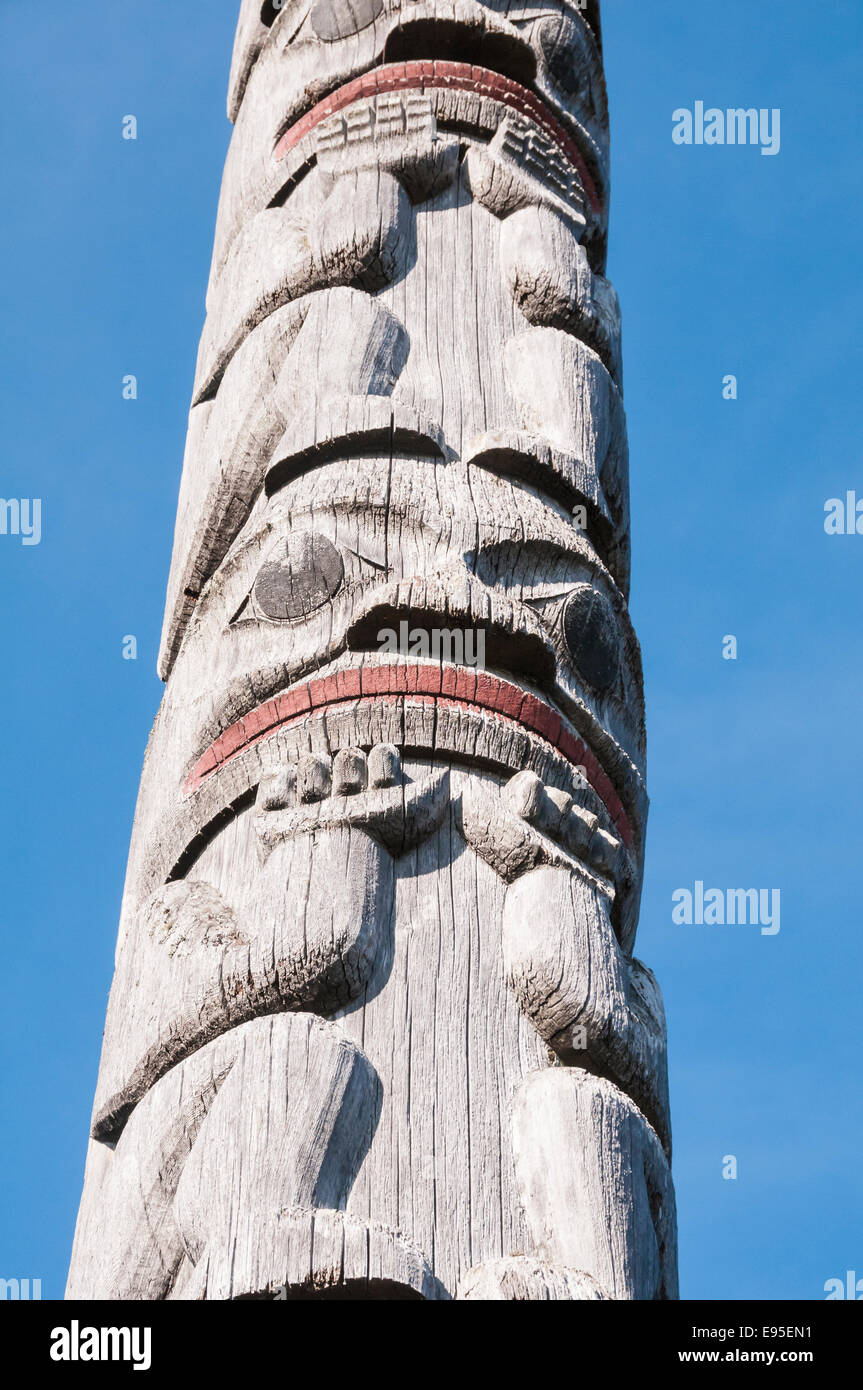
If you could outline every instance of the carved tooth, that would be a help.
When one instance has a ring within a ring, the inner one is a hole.
[[[351,795],[365,790],[367,782],[367,763],[365,754],[359,749],[350,748],[341,750],[336,754],[333,764],[333,795]]]
[[[297,771],[297,782],[298,800],[304,804],[322,800],[330,795],[331,777],[331,762],[329,758],[308,754],[300,758]]]
[[[379,788],[385,788],[395,786],[401,777],[401,761],[398,749],[392,744],[379,744],[372,748],[368,757],[368,774],[370,787]]]

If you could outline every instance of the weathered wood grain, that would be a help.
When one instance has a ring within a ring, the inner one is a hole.
[[[654,976],[634,956],[646,821],[644,702],[639,648],[629,617],[628,460],[617,296],[605,276],[609,137],[596,5],[557,0],[542,8],[462,0],[243,0],[232,65],[228,108],[236,127],[226,164],[183,469],[159,667],[167,688],[148,746],[135,821],[68,1294],[82,1298],[597,1300],[676,1297],[676,1253],[663,1007]]]

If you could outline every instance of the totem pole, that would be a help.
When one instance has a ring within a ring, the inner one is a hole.
[[[131,1299],[674,1299],[676,1251],[662,1001],[652,974],[633,957],[647,808],[641,658],[628,615],[628,473],[617,297],[604,275],[608,186],[607,112],[596,1],[242,0],[228,106],[235,128],[226,166],[181,487],[160,667],[167,688],[147,750],[138,802],[68,1297]]]

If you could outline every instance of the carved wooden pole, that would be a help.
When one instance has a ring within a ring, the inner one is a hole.
[[[639,650],[628,616],[628,487],[617,299],[604,273],[608,181],[606,108],[597,5],[373,0],[243,0],[228,103],[236,127],[227,161],[181,489],[161,662],[167,688],[145,757],[68,1295],[161,1300],[291,1296],[645,1300],[677,1296],[663,1004],[652,974],[633,958],[645,823],[643,700]]]

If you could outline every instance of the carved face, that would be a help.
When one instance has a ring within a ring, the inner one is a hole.
[[[241,153],[247,169],[261,154],[252,130],[268,132],[285,167],[264,175],[273,191],[288,178],[292,190],[307,175],[317,155],[363,139],[370,125],[380,125],[376,138],[399,138],[408,128],[420,134],[424,118],[413,97],[428,95],[435,119],[460,140],[487,142],[498,137],[565,197],[587,202],[588,241],[595,240],[601,261],[607,179],[607,106],[600,54],[597,6],[593,3],[476,3],[466,0],[444,7],[433,3],[325,0],[289,0],[279,6],[249,4],[244,11],[235,52],[228,111],[246,136]],[[279,81],[278,110],[273,110],[273,80]],[[258,92],[268,91],[265,111],[258,103]]]

